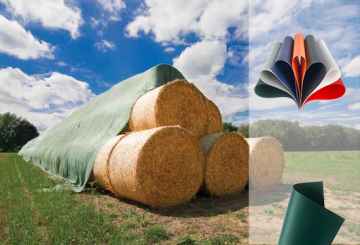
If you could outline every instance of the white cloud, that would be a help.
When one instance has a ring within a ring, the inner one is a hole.
[[[64,0],[30,0],[0,0],[2,2],[6,5],[7,10],[15,17],[21,18],[25,23],[30,22],[39,22],[45,27],[55,29],[61,29],[66,30],[70,32],[72,38],[76,38],[80,36],[80,32],[79,29],[83,22],[80,9],[76,7],[71,7],[65,4]]]
[[[176,43],[183,42],[184,37],[188,34],[193,33],[197,34],[199,37],[207,39],[224,39],[228,34],[228,28],[232,27],[237,28],[243,28],[241,22],[246,20],[245,14],[247,7],[247,1],[229,0],[220,1],[210,0],[199,0],[189,1],[177,0],[173,1],[159,0],[145,0],[146,7],[137,11],[139,12],[134,21],[129,24],[126,28],[127,34],[132,37],[137,37],[141,31],[146,34],[153,33],[157,42],[171,42]]]
[[[17,68],[8,67],[0,70],[0,87],[2,88],[0,92],[0,113],[11,112],[26,118],[35,125],[38,129],[42,131],[54,125],[59,122],[76,108],[80,105],[90,100],[94,95],[86,82],[81,82],[70,76],[53,71],[50,75],[40,75],[29,76]]]
[[[171,52],[175,51],[175,48],[171,47],[168,47],[163,50],[166,52]]]
[[[203,42],[198,42],[185,49],[180,55],[173,60],[173,65],[181,71],[187,79],[195,84],[204,94],[218,105],[225,121],[229,121],[236,113],[247,109],[247,99],[243,97],[235,86],[217,81],[216,76],[222,72],[227,58],[226,44],[219,41],[201,41]]]
[[[14,21],[10,21],[4,17],[5,16],[0,15],[0,52],[8,54],[24,60],[29,59],[46,58],[53,59],[54,55],[55,47],[48,43],[47,42],[36,39],[30,32],[25,30],[18,22]]]
[[[60,61],[56,63],[58,66],[63,67],[68,65],[64,62]]]
[[[348,107],[349,110],[360,110],[360,103],[353,103],[355,104],[350,104]]]
[[[120,0],[97,0],[100,5],[103,9],[105,11],[109,13],[110,14],[109,19],[113,21],[119,21],[120,19],[120,11],[126,7],[126,5],[124,1]]]
[[[360,75],[360,55],[357,56],[351,60],[344,66],[343,66],[341,70],[344,75],[344,76],[349,77],[359,77]]]
[[[97,49],[103,52],[107,52],[109,50],[115,50],[116,48],[115,44],[111,42],[104,39],[103,38],[100,42],[96,42],[94,45]]]

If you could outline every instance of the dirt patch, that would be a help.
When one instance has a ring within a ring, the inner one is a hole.
[[[248,192],[245,191],[221,198],[212,198],[205,196],[200,196],[191,202],[186,204],[171,208],[155,210],[143,205],[127,200],[119,200],[108,193],[104,193],[97,195],[83,193],[75,196],[79,199],[96,205],[97,209],[101,209],[114,214],[113,221],[119,223],[129,221],[129,214],[139,217],[144,214],[145,226],[160,225],[166,228],[170,235],[170,239],[164,243],[175,244],[179,238],[189,235],[191,238],[199,241],[223,234],[232,234],[239,238],[239,243],[244,244],[248,244]],[[139,227],[140,231],[146,230],[145,227]]]

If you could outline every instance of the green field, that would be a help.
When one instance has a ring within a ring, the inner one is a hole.
[[[329,187],[332,190],[341,191],[347,193],[356,192],[360,192],[360,151],[348,151],[338,152],[334,151],[334,152],[285,152],[286,166],[285,172],[288,174],[292,174],[298,176],[304,176],[316,179],[321,179],[324,181],[324,185]],[[293,182],[302,182],[300,178]]]
[[[247,244],[248,235],[248,205],[247,192],[228,197],[215,199],[207,197],[200,197],[190,203],[167,210],[161,211],[155,211],[132,202],[120,201],[109,194],[102,194],[94,188],[87,188],[84,194],[75,194],[68,190],[48,190],[60,183],[48,177],[49,176],[38,168],[24,162],[17,154],[0,154],[0,244],[155,244]],[[360,169],[360,152],[285,152],[286,164],[283,183],[292,183],[321,179],[331,191],[345,195],[351,195],[360,202],[360,187],[359,183]],[[265,211],[266,215],[276,218],[277,213],[284,210],[283,206],[288,202],[284,200],[282,204],[270,205]],[[345,236],[351,234],[354,238],[359,231],[359,225],[355,221],[348,224]],[[345,212],[347,208],[339,206],[339,212]]]
[[[26,163],[17,154],[11,154],[0,154],[0,244],[122,244],[156,244],[160,242],[166,243],[172,234],[167,231],[164,226],[156,223],[156,219],[148,218],[147,210],[141,209],[142,214],[130,209],[117,212],[110,209],[117,204],[122,202],[107,195],[101,195],[94,189],[88,189],[84,195],[87,200],[98,200],[112,198],[101,208],[88,201],[82,199],[77,195],[68,190],[45,191],[58,184],[38,168]],[[235,244],[240,238],[230,234],[222,234],[197,241],[197,244]],[[197,232],[189,230],[188,235],[179,236],[170,244],[195,244],[195,240],[189,235]]]

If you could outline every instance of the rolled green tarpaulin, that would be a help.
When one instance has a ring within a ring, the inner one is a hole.
[[[344,220],[343,218],[328,210],[324,206],[324,201],[323,182],[312,182],[308,183],[294,184],[291,194],[280,237],[278,245],[330,245],[334,239]]]
[[[140,95],[146,92],[176,79],[184,79],[184,76],[174,67],[167,65],[161,64],[121,82],[113,87],[108,91],[95,97],[90,101],[79,108],[64,120],[25,145],[19,153],[26,161],[30,161],[44,170],[69,181],[73,186],[74,192],[81,192],[90,177],[93,168],[94,160],[101,147],[111,138],[123,132],[127,126],[129,121],[131,108],[133,104]]]

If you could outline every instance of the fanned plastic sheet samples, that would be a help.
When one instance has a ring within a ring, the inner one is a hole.
[[[302,33],[297,33],[294,38],[287,36],[282,43],[276,43],[267,60],[260,74],[260,78],[255,88],[255,93],[259,96],[265,98],[270,98],[285,97],[294,100],[300,110],[308,101],[319,100],[333,100],[339,98],[344,95],[346,90],[341,78],[341,73],[335,61],[323,40],[315,41],[314,36],[309,35],[304,39]]]
[[[324,201],[323,182],[311,182],[307,183],[294,184],[291,194],[281,233],[278,245],[330,245],[334,239],[337,233],[344,221],[344,219],[336,214],[326,209],[324,205]]]

